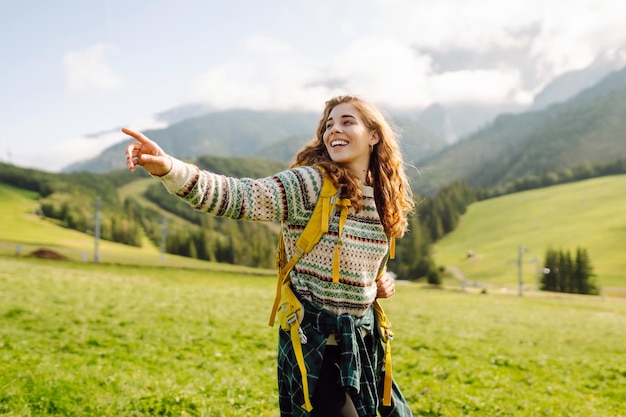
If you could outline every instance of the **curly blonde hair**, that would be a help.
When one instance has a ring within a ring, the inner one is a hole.
[[[327,101],[316,131],[316,137],[297,153],[292,166],[315,165],[322,167],[327,173],[335,185],[342,190],[342,197],[351,199],[351,203],[357,212],[361,209],[362,194],[359,180],[347,167],[333,161],[329,155],[323,140],[327,120],[332,109],[336,106],[343,103],[351,104],[360,114],[366,128],[373,132],[379,139],[378,143],[374,145],[370,158],[366,183],[373,186],[375,199],[381,221],[387,235],[391,237],[402,237],[408,228],[408,216],[415,204],[405,171],[396,133],[380,110],[372,104],[355,96],[346,95],[335,97]]]

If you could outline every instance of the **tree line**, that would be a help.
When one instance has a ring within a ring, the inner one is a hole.
[[[160,183],[150,184],[140,196],[130,196],[122,200],[119,195],[119,188],[131,182],[149,176],[141,171],[130,177],[125,170],[104,174],[83,173],[53,174],[0,163],[0,181],[21,188],[37,192],[42,214],[62,226],[92,234],[95,226],[94,205],[95,197],[101,197],[101,238],[129,245],[140,246],[144,235],[159,247],[165,234],[165,252],[205,260],[268,268],[273,266],[278,229],[278,225],[226,219],[195,211],[180,199],[173,198]],[[409,219],[409,229],[405,236],[397,241],[396,259],[389,262],[389,268],[401,279],[427,278],[430,283],[440,283],[440,271],[432,257],[432,245],[455,228],[468,206],[475,201],[550,183],[555,183],[626,172],[626,160],[619,160],[611,164],[582,167],[553,174],[548,173],[536,182],[523,178],[505,189],[475,190],[463,181],[457,181],[442,189],[434,196],[416,197],[416,211]],[[557,287],[550,280],[545,286],[546,290],[568,291],[572,289],[562,283],[572,282],[570,278],[562,278],[567,266],[559,266],[552,271],[561,271]],[[205,164],[213,168],[218,163],[241,170],[245,164],[234,164],[211,157],[196,161],[201,168],[206,169]],[[255,171],[251,177],[259,177],[264,173]],[[574,287],[574,291],[584,291],[584,287]],[[151,202],[152,206],[142,203],[141,199]],[[567,265],[567,256],[563,256],[562,262]],[[266,170],[273,170],[277,167],[268,166]],[[245,176],[246,172],[238,172],[239,176]]]
[[[486,187],[476,190],[476,197],[479,201],[504,195],[533,189],[544,188],[550,186],[584,180],[604,176],[626,174],[626,159],[622,158],[610,163],[602,164],[595,164],[587,163],[576,167],[563,169],[559,171],[546,171],[535,174],[531,174],[520,177],[514,181],[500,186],[490,187]]]
[[[168,224],[166,243],[166,252],[205,260],[250,266],[268,268],[272,267],[274,262],[274,254],[277,238],[277,227],[270,224],[234,220],[215,216],[194,210],[183,200],[172,197],[160,183],[154,183],[149,186],[144,193],[144,197],[171,215],[171,220]],[[155,230],[147,236],[156,244],[162,237],[162,230]],[[254,239],[246,238],[254,235]]]
[[[568,250],[558,249],[548,249],[545,256],[544,264],[546,268],[541,283],[541,290],[546,291],[561,292],[579,294],[588,294],[597,295],[599,292],[594,280],[593,268],[588,253],[585,249],[578,247],[574,255]]]

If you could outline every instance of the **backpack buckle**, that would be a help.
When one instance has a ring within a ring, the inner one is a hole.
[[[295,252],[292,256],[298,259],[301,258],[304,254],[305,253],[305,249],[299,246],[295,248]]]
[[[297,316],[295,312],[292,312],[289,316],[285,317],[287,318],[285,319],[287,324],[291,325],[296,322],[297,318]]]

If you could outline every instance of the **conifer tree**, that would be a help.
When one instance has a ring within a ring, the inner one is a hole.
[[[587,250],[579,247],[576,252],[574,275],[577,284],[575,292],[582,294],[598,294],[598,290],[593,280],[594,275],[593,270]]]
[[[542,278],[542,283],[541,290],[546,291],[557,291],[558,283],[558,253],[554,249],[548,248],[547,252],[546,252],[544,264],[548,271],[548,273],[544,274]]]
[[[559,265],[559,276],[560,280],[559,285],[559,291],[561,292],[572,293],[572,282],[573,264],[570,252],[568,251],[561,250],[559,256],[560,254]]]

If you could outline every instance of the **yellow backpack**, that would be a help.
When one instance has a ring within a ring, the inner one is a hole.
[[[276,253],[276,260],[278,271],[278,279],[275,299],[268,324],[273,327],[277,314],[282,329],[290,333],[294,351],[301,374],[305,403],[302,407],[311,412],[312,406],[310,402],[306,368],[302,351],[302,344],[306,343],[306,337],[300,326],[303,318],[303,307],[293,291],[290,282],[290,272],[303,255],[308,253],[328,230],[330,218],[338,205],[341,209],[338,234],[341,238],[351,203],[349,199],[338,197],[337,189],[327,174],[323,172],[323,186],[316,206],[308,222],[296,243],[295,251],[291,259],[287,260],[282,233],[279,233],[278,247]],[[392,377],[390,344],[393,334],[390,328],[391,324],[387,318],[382,307],[376,299],[374,305],[374,311],[381,336],[385,344],[385,378],[383,392],[383,405],[391,406],[391,397]],[[339,283],[339,246],[343,243],[340,237],[334,251],[333,264],[333,283]],[[390,244],[389,258],[394,258],[395,240],[391,237]],[[381,266],[376,280],[381,278],[386,262]]]

